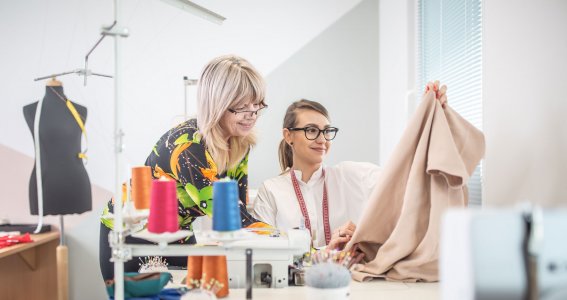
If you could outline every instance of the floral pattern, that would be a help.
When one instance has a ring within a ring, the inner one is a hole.
[[[201,216],[212,216],[212,184],[220,178],[228,177],[237,181],[239,189],[241,219],[243,227],[247,227],[251,225],[263,227],[264,224],[253,218],[246,210],[244,203],[247,199],[248,153],[238,165],[222,174],[218,174],[216,164],[207,150],[197,127],[196,119],[191,119],[173,128],[161,137],[152,150],[145,163],[152,168],[153,177],[157,179],[164,176],[177,182],[178,213],[180,229],[192,230],[192,221]],[[102,221],[107,227],[112,228],[112,222],[103,216],[113,211],[112,201],[109,202],[103,213]]]

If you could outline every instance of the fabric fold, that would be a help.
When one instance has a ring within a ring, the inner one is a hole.
[[[484,154],[485,145],[483,133],[447,106],[444,110],[436,99],[433,91],[424,95],[420,105],[409,123],[391,157],[388,161],[371,195],[355,234],[347,246],[347,250],[356,245],[365,255],[365,262],[354,267],[352,275],[355,280],[365,281],[373,277],[383,277],[389,280],[408,281],[425,281],[429,282],[438,280],[438,265],[440,226],[442,213],[449,207],[463,207],[467,205],[467,192],[466,183]]]

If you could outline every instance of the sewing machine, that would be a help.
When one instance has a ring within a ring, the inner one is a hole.
[[[480,300],[485,299],[567,299],[567,241],[565,233],[567,229],[567,210],[547,210],[535,209],[526,211],[514,210],[469,210],[449,210],[444,218],[440,251],[440,276],[442,299]]]
[[[311,243],[310,236],[307,230],[292,229],[285,232],[280,232],[276,234],[268,235],[255,235],[251,237],[223,242],[223,246],[233,249],[238,248],[244,249],[249,248],[253,250],[252,261],[253,281],[252,283],[254,288],[280,288],[288,286],[288,266],[292,264],[294,257],[301,257],[304,253],[309,252]],[[245,259],[242,255],[229,253],[227,256],[227,263],[229,282],[229,288],[245,288],[245,276],[246,272]],[[210,238],[199,232],[195,232],[198,243],[206,243]]]

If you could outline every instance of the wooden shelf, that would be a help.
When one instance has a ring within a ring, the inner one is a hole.
[[[32,234],[30,235],[33,242],[29,243],[24,243],[15,245],[0,249],[0,259],[11,255],[17,253],[22,252],[28,249],[30,249],[49,242],[55,240],[59,238],[59,233],[55,231],[51,232],[36,234]]]
[[[31,235],[33,242],[19,244],[0,249],[0,294],[0,298],[5,299],[17,300],[22,299],[57,299],[57,279],[56,256],[56,249],[59,243],[59,232],[48,232],[44,233]]]

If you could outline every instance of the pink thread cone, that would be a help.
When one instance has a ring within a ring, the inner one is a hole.
[[[150,212],[148,222],[148,231],[153,233],[176,232],[179,226],[177,214],[178,208],[177,204],[176,185],[175,181],[169,180],[153,180],[152,184],[151,197]]]

